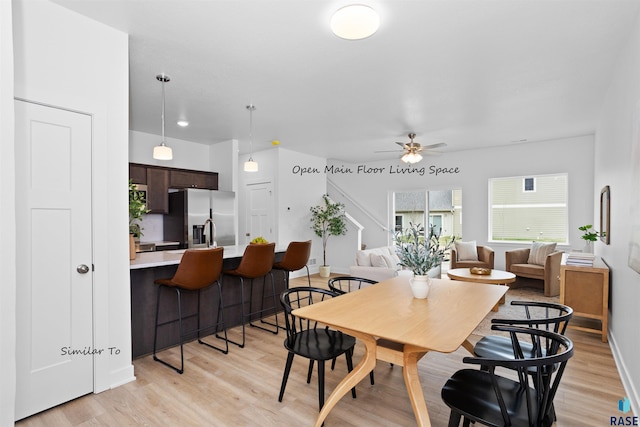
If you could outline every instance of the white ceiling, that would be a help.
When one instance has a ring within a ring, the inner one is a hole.
[[[161,85],[154,76],[164,72],[172,78],[166,87],[166,136],[207,144],[238,138],[242,153],[249,150],[249,115],[245,105],[254,104],[253,151],[269,148],[272,140],[280,140],[282,147],[324,157],[355,162],[395,158],[397,153],[373,153],[379,150],[400,150],[394,141],[408,142],[407,133],[416,132],[416,141],[425,145],[446,141],[445,152],[593,133],[618,52],[629,37],[640,7],[638,0],[357,0],[376,8],[382,17],[380,30],[367,40],[345,41],[329,32],[330,14],[348,2],[333,0],[58,0],[54,2],[130,34],[130,129],[161,134]],[[188,119],[190,127],[178,128],[177,119]]]

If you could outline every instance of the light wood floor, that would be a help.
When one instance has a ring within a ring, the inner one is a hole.
[[[247,345],[242,349],[235,346],[225,355],[193,342],[185,346],[185,374],[179,375],[155,361],[149,356],[134,361],[136,381],[102,393],[88,395],[18,422],[20,427],[35,426],[142,425],[155,426],[312,426],[318,411],[317,378],[315,374],[310,385],[306,383],[307,359],[295,358],[283,402],[277,401],[286,355],[283,345],[284,333],[276,335],[253,328],[247,328]],[[574,342],[576,351],[568,366],[555,401],[559,426],[609,426],[609,416],[618,416],[617,403],[625,394],[608,345],[601,342],[597,335],[571,330],[567,334]],[[415,421],[404,384],[401,368],[380,362],[375,370],[375,385],[371,386],[367,378],[359,384],[355,401],[348,393],[328,416],[325,426],[414,426]],[[463,367],[461,359],[469,354],[463,349],[450,354],[429,353],[419,363],[420,377],[433,427],[447,426],[449,411],[440,398],[441,387],[452,373]],[[346,373],[345,359],[340,359],[334,372],[327,369],[326,388],[327,396]],[[177,361],[178,349],[170,349],[162,354]],[[363,346],[357,343],[354,364],[361,358]],[[326,287],[326,280],[315,276],[313,285]],[[306,285],[306,279],[292,279],[291,286]],[[238,337],[239,329],[230,330]]]

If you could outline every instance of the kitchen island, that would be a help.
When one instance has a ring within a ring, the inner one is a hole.
[[[173,277],[185,250],[169,250],[165,251],[138,253],[136,259],[130,261],[132,357],[138,358],[152,353],[157,298],[159,286],[153,283],[156,279]],[[227,329],[241,324],[240,283],[238,279],[233,277],[221,277],[223,300],[225,306],[232,306],[223,310]],[[214,287],[201,291],[201,326],[214,325],[218,315],[218,302],[217,291]],[[160,322],[178,318],[177,299],[175,293],[165,291],[160,300]],[[158,331],[158,350],[174,346],[179,344],[178,322],[163,326]],[[223,259],[223,269],[233,269],[239,264],[245,249],[246,245],[224,246]],[[273,305],[270,289],[269,276],[265,281],[256,278],[251,301],[254,308],[261,305],[262,287],[264,283],[268,286],[264,303],[265,308]],[[197,292],[184,292],[182,299],[183,318],[197,312]],[[283,272],[278,270],[273,271],[277,296],[278,310],[280,310],[279,295],[285,286]],[[183,321],[184,332],[195,331],[197,323],[196,317],[194,316]],[[276,246],[276,262],[282,258],[286,249]],[[195,339],[195,333],[186,336],[185,340]],[[214,332],[214,327],[209,331],[203,331],[202,336]],[[245,290],[248,294],[249,286],[245,286]]]

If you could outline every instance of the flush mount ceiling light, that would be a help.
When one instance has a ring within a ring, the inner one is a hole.
[[[246,108],[249,112],[250,116],[250,129],[249,134],[250,148],[250,152],[248,161],[244,162],[244,172],[258,172],[258,163],[252,159],[252,118],[253,112],[257,108],[252,104],[246,106]]]
[[[366,38],[374,34],[378,29],[380,25],[380,19],[378,13],[369,6],[358,4],[346,6],[336,11],[331,19],[330,25],[333,32],[338,37],[349,40],[358,40]]]
[[[170,77],[164,74],[156,75],[156,79],[162,83],[162,113],[161,117],[162,127],[162,137],[160,145],[154,147],[153,152],[153,158],[160,160],[172,160],[173,158],[172,149],[166,145],[165,140],[165,83],[170,81]]]
[[[177,120],[177,125],[181,127],[187,127],[189,124],[189,122],[185,120],[179,120],[178,122]]]

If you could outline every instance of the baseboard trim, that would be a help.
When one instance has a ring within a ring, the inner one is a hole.
[[[614,333],[609,328],[608,335],[608,339],[612,354],[622,383],[626,393],[626,397],[630,400],[632,414],[639,414],[640,402],[640,396],[635,384],[633,382],[626,364],[624,360],[621,356],[619,347]]]

